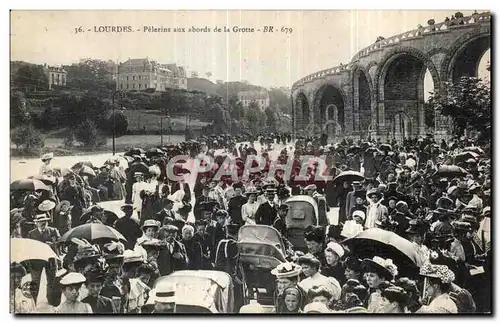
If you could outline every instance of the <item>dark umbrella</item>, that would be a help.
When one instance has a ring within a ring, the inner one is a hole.
[[[342,172],[334,178],[333,182],[340,183],[338,182],[355,181],[362,181],[365,179],[363,175],[359,172],[355,171],[346,171]]]
[[[118,218],[118,216],[113,211],[107,210],[103,210],[103,214],[106,215],[107,218],[105,222],[102,223],[109,226],[112,226],[114,223]],[[85,211],[80,218],[80,221],[83,223],[87,222],[90,218],[91,212],[92,214],[92,209],[90,208],[91,209]]]
[[[140,162],[135,164],[134,163],[131,167],[130,165],[130,170],[132,173],[132,174],[136,172],[140,172],[145,174],[149,173],[149,168],[144,162]]]
[[[446,178],[463,177],[469,173],[464,169],[463,168],[456,165],[443,165],[445,166],[440,166],[438,170],[431,176],[435,178],[440,178],[444,177]]]
[[[28,190],[32,191],[39,190],[45,190],[50,191],[50,188],[40,180],[32,178],[33,179],[27,179],[17,180],[11,183],[10,188],[12,190]]]
[[[383,144],[379,146],[379,149],[383,151],[392,151],[392,146],[388,144]]]
[[[76,227],[70,230],[64,234],[61,238],[61,242],[69,242],[72,238],[85,239],[90,242],[103,239],[110,240],[119,240],[127,242],[123,235],[112,227],[103,224],[95,223],[88,223]]]
[[[375,256],[392,259],[398,268],[400,277],[407,275],[415,277],[418,273],[418,256],[417,251],[411,242],[390,231],[383,230],[378,228],[372,228],[359,233],[354,237],[345,240],[341,243],[348,245],[351,252],[359,258],[372,258]]]
[[[359,151],[360,147],[356,145],[352,146],[350,146],[347,151],[349,153],[355,153]]]
[[[162,150],[158,148],[151,148],[146,152],[146,156],[149,158],[151,158],[157,156],[163,156],[164,154],[163,150]]]
[[[124,156],[128,156],[139,155],[145,154],[145,153],[144,149],[140,148],[132,148],[131,150],[127,151],[124,155]]]

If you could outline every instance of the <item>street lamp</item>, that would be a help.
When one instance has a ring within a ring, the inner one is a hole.
[[[122,91],[118,90],[114,92],[112,96],[112,124],[113,122],[112,129],[112,149],[113,157],[115,154],[115,136],[116,138],[115,129],[115,97],[118,93],[122,93]],[[126,109],[122,107],[120,110],[124,110]]]

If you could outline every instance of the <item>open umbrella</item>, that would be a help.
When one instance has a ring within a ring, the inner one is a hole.
[[[32,191],[39,190],[45,190],[50,191],[50,188],[40,180],[32,178],[33,179],[27,179],[17,180],[11,183],[10,188],[12,190],[28,190]]]
[[[385,151],[392,151],[392,146],[389,144],[381,144],[379,147],[380,150]]]
[[[10,259],[11,263],[15,262],[19,263],[24,261],[33,260],[39,260],[48,261],[52,258],[59,259],[57,255],[48,244],[36,240],[24,238],[11,238],[10,249]]]
[[[155,156],[163,156],[164,154],[163,150],[162,150],[158,148],[151,148],[145,153],[148,158],[151,158]]]
[[[480,147],[474,146],[469,146],[471,147],[467,147],[462,150],[465,151],[469,151],[474,152],[480,155],[484,155],[485,152]]]
[[[95,223],[88,223],[76,227],[72,229],[67,232],[61,237],[61,241],[66,242],[70,241],[73,238],[85,239],[90,242],[98,240],[120,240],[125,242],[127,241],[122,234],[115,229],[109,226],[103,224]]]
[[[377,228],[373,228],[361,232],[351,238],[344,240],[341,244],[346,244],[349,248],[351,252],[360,258],[371,258],[375,256],[392,259],[398,268],[399,276],[408,275],[413,276],[418,274],[418,268],[419,258],[417,251],[411,242],[401,237],[393,232]]]
[[[343,172],[342,172],[334,178],[333,182],[337,183],[349,181],[361,181],[365,179],[363,175],[359,172],[355,171],[345,171]]]
[[[93,169],[88,166],[83,166],[83,167],[80,172],[80,175],[83,176],[95,177],[96,175]]]
[[[103,216],[100,220],[105,224],[105,225],[112,226],[117,219],[119,218],[115,212],[108,210],[105,209],[101,212],[103,212]],[[87,209],[89,210],[84,211],[80,218],[81,223],[84,223],[88,221],[92,212],[92,208]],[[102,221],[103,219],[104,217],[106,221]]]
[[[148,174],[149,172],[149,166],[147,166],[144,162],[141,162],[133,164],[129,168],[133,175],[136,172],[140,172],[144,174]]]
[[[139,155],[145,154],[145,153],[144,149],[140,148],[132,148],[131,150],[127,151],[124,155],[124,156],[128,156]]]
[[[438,170],[432,175],[432,177],[437,178],[446,178],[463,177],[467,175],[469,173],[464,169],[456,165],[443,165],[445,166],[440,166]]]
[[[42,175],[39,175],[35,176],[31,176],[27,178],[30,179],[36,179],[40,181],[49,186],[54,185],[56,181],[56,178],[51,176]]]

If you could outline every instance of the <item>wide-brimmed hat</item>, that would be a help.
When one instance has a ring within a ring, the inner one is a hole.
[[[392,261],[392,259],[384,259],[380,257],[376,256],[371,259],[367,258],[363,259],[361,267],[363,272],[370,272],[377,273],[379,276],[384,277],[389,280],[393,280],[397,276],[398,272],[397,267]]]
[[[352,218],[356,217],[360,217],[363,221],[365,220],[366,216],[365,212],[364,212],[361,210],[357,210],[353,212],[352,217]]]
[[[125,250],[125,252],[123,254],[123,262],[124,264],[129,263],[141,263],[144,261],[143,256],[141,253],[131,250]]]
[[[153,299],[155,302],[164,303],[175,303],[176,301],[175,293],[176,289],[176,285],[172,283],[160,283],[162,284],[158,284],[154,290],[153,295]]]
[[[45,153],[47,154],[43,154],[41,157],[41,159],[42,161],[49,160],[53,159],[54,155],[53,157],[53,153]]]
[[[376,188],[372,188],[374,189],[370,189],[367,193],[366,196],[369,197],[373,195],[375,195],[380,198],[383,195],[382,192],[381,192]]]
[[[388,287],[381,290],[382,297],[383,297],[389,300],[390,302],[395,301],[400,304],[406,304],[408,300],[409,296],[406,292],[404,288],[398,286],[392,285]]]
[[[60,282],[61,285],[66,286],[78,284],[82,284],[86,282],[86,280],[85,276],[80,273],[72,272],[70,272],[61,279]]]
[[[271,274],[275,276],[276,276],[277,279],[284,278],[298,277],[300,275],[302,267],[292,262],[286,262],[279,264],[275,269],[271,270]]]
[[[456,213],[451,209],[447,209],[440,207],[439,207],[431,212],[435,213],[434,214],[441,216],[449,216],[456,215]]]
[[[253,194],[258,195],[259,193],[259,192],[255,186],[251,186],[247,188],[246,189],[244,194],[246,195],[250,195]]]
[[[74,206],[71,205],[69,201],[65,200],[64,200],[57,204],[57,205],[55,208],[55,213],[58,214],[65,214],[71,211]]]
[[[48,212],[54,208],[56,204],[56,203],[50,200],[44,200],[39,204],[38,209],[39,210],[42,212]]]
[[[463,232],[472,231],[472,228],[471,223],[462,221],[454,221],[453,223],[452,221],[453,230],[456,231]]]
[[[73,238],[70,240],[77,245],[77,252],[73,260],[75,262],[87,259],[91,259],[100,257],[101,255],[97,246],[90,244],[87,240],[83,239]]]
[[[448,284],[454,281],[455,279],[455,274],[445,265],[437,265],[426,262],[421,266],[419,274],[422,276],[426,277],[437,278],[443,283]]]
[[[108,243],[104,244],[102,249],[104,256],[107,261],[114,259],[121,259],[123,258],[123,254],[125,250],[125,246],[120,242],[117,242],[113,241]]]
[[[41,213],[43,214],[37,214],[34,220],[32,221],[36,222],[51,221],[50,217],[45,213]]]
[[[156,227],[158,230],[160,227],[160,222],[153,219],[147,219],[149,220],[145,220],[144,224],[141,226],[141,230],[142,229],[149,227]]]
[[[126,204],[120,207],[121,211],[125,212],[129,211],[133,211],[133,205],[129,204]]]
[[[306,264],[311,265],[309,266],[318,267],[318,269],[320,265],[320,261],[315,257],[311,254],[306,254],[306,255],[299,257],[298,261],[297,261],[299,265]]]
[[[342,258],[345,252],[344,248],[339,244],[333,241],[332,241],[327,244],[325,251],[332,251],[334,252],[339,256],[337,257]]]
[[[179,230],[180,229],[176,226],[172,224],[166,224],[168,225],[164,225],[161,229],[163,229],[167,232],[175,232]]]
[[[85,273],[86,282],[88,283],[92,283],[99,282],[103,283],[105,278],[105,273],[99,270],[92,270]]]

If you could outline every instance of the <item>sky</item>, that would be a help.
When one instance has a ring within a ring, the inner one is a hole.
[[[378,36],[388,37],[417,28],[418,24],[426,25],[428,20],[432,18],[438,23],[457,11],[391,11],[375,10],[329,11],[207,11],[74,11],[11,11],[11,60],[19,60],[40,64],[46,63],[52,65],[70,64],[87,57],[122,62],[130,58],[147,58],[164,63],[176,63],[198,73],[202,77],[209,71],[212,75],[210,80],[237,81],[245,80],[253,84],[267,87],[290,86],[300,78],[317,71],[349,62],[359,50],[372,44]],[[87,32],[95,26],[132,26],[134,33],[109,33]],[[185,28],[185,33],[143,33],[144,26],[172,28]],[[213,32],[216,26],[221,28],[225,26],[260,29],[262,31],[253,33]],[[205,28],[210,28],[211,32],[187,33],[190,27]],[[278,28],[281,32],[262,33],[263,29],[266,25]],[[480,77],[485,69],[485,63],[489,58],[488,50],[480,67]],[[84,33],[75,34],[75,29],[82,26]],[[282,27],[293,29],[289,34],[281,31]],[[427,79],[425,88],[432,88],[432,81]],[[470,15],[473,11],[463,10],[464,15]]]

